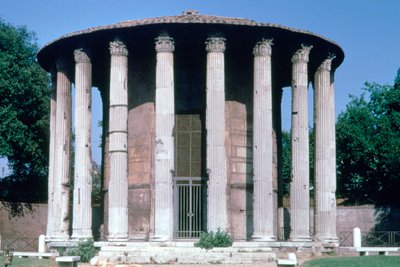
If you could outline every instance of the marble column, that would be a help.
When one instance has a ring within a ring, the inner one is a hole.
[[[292,137],[292,169],[290,191],[290,222],[291,228],[290,239],[293,241],[310,241],[310,217],[309,181],[309,140],[308,117],[308,67],[309,53],[312,47],[304,46],[292,56]]]
[[[110,177],[108,190],[109,194],[109,222],[108,226],[109,237],[109,241],[124,241],[128,240],[128,164],[127,143],[128,99],[128,89],[127,85],[128,77],[128,51],[124,43],[117,41],[110,42],[111,63],[110,76],[110,97],[109,120],[109,151]]]
[[[50,124],[49,157],[48,180],[48,213],[46,233],[46,239],[50,241],[54,235],[55,227],[56,209],[55,196],[56,198],[55,191],[55,152],[56,130],[56,116],[57,98],[56,100],[57,90],[56,86],[57,80],[57,76],[55,72],[52,72],[52,88],[50,102]]]
[[[207,231],[215,231],[219,228],[226,231],[228,230],[227,200],[227,178],[226,163],[225,140],[225,77],[224,62],[225,38],[219,37],[212,37],[207,39],[206,44],[207,57],[206,82],[206,126],[207,136],[206,140],[207,144],[207,162],[208,184],[207,207]]]
[[[275,197],[274,202],[275,213],[276,217],[274,223],[275,221],[275,230],[276,236],[278,240],[285,240],[285,223],[283,203],[284,184],[282,172],[282,115],[281,106],[283,91],[281,85],[275,81],[272,86],[272,109],[273,131],[273,141],[272,139],[273,147],[273,188]]]
[[[271,48],[272,40],[264,40],[257,43],[253,51],[254,57],[254,66],[253,121],[253,183],[254,187],[253,192],[253,217],[254,231],[252,239],[262,241],[270,241],[275,240],[274,227],[274,207],[273,184],[273,164],[272,105],[272,88],[271,65]]]
[[[65,59],[56,59],[57,75],[57,89],[56,120],[55,161],[55,167],[54,171],[55,179],[55,200],[56,204],[54,205],[56,217],[54,219],[58,221],[54,230],[54,239],[61,240],[65,240],[69,239],[69,206],[70,174],[70,160],[71,138],[71,83],[68,77]]]
[[[330,57],[323,61],[315,73],[314,82],[314,114],[315,136],[315,229],[316,239],[324,243],[338,243],[336,231],[336,156],[335,121],[334,99],[333,76],[331,72],[331,63],[334,57]]]
[[[173,214],[173,184],[172,176],[174,168],[174,135],[173,137],[175,118],[174,87],[174,67],[173,60],[174,42],[172,38],[168,36],[159,36],[155,41],[155,49],[157,53],[156,76],[156,105],[155,109],[156,115],[155,163],[155,212],[154,235],[154,239],[159,241],[172,240],[173,236],[173,225],[174,221]]]
[[[91,202],[92,180],[91,137],[90,139],[91,127],[91,100],[92,78],[92,67],[90,58],[87,51],[83,49],[74,50],[75,66],[75,144],[74,184],[73,201],[73,215],[72,238],[77,239],[92,239],[92,211]]]

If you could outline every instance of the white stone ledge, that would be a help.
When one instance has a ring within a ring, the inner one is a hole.
[[[59,256],[59,253],[57,252],[13,252],[13,255],[16,257],[36,257],[51,258]]]
[[[76,262],[80,261],[80,256],[61,256],[63,257],[58,257],[56,258],[56,262]]]
[[[356,248],[356,251],[359,252],[360,256],[365,256],[369,255],[369,252],[374,252],[379,254],[380,255],[388,255],[389,252],[398,252],[400,248],[396,247],[362,247],[360,248]]]
[[[80,260],[80,256],[61,256],[63,257],[58,257],[56,258],[56,262],[58,262],[58,266],[61,267],[77,267],[78,263]]]

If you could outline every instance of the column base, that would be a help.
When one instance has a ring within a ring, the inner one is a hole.
[[[316,241],[321,243],[322,246],[328,248],[332,248],[339,247],[339,242],[338,238],[322,238],[316,237]]]
[[[293,242],[311,242],[312,240],[310,236],[298,236],[296,237],[290,238],[290,241]]]
[[[46,242],[59,242],[70,241],[70,237],[68,236],[58,235],[54,235],[52,236],[46,236],[45,239]]]
[[[76,233],[76,232],[72,234],[71,239],[76,240],[82,239],[87,240],[91,240],[93,239],[92,232],[86,231],[81,231],[83,232]]]
[[[251,238],[251,240],[255,242],[276,241],[276,237],[272,236],[255,235],[254,234]]]
[[[156,235],[158,236],[153,236],[152,241],[157,242],[161,242],[170,241],[173,239],[169,236],[165,235]]]
[[[110,234],[107,239],[108,241],[113,242],[125,242],[129,241],[129,237],[126,235],[112,235]]]

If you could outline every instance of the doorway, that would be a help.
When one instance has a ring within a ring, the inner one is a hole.
[[[202,177],[203,171],[204,159],[203,155],[204,151],[203,147],[203,128],[200,114],[177,114],[175,117],[175,165],[174,190],[174,234],[176,239],[187,239],[198,238],[205,229],[206,221],[206,187],[205,178]]]

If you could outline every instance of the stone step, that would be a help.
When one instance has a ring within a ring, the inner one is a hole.
[[[121,252],[134,252],[157,251],[168,251],[173,252],[177,251],[185,253],[196,253],[211,252],[234,253],[242,253],[265,252],[271,252],[272,250],[271,248],[251,247],[250,248],[242,247],[234,248],[236,247],[214,248],[209,250],[203,249],[196,247],[151,247],[144,246],[140,247],[134,247],[128,246],[124,247],[112,246],[105,246],[101,247],[101,251],[106,252],[114,252],[112,251]]]
[[[96,260],[105,261],[110,261],[120,263],[135,263],[140,264],[153,263],[168,264],[172,263],[191,264],[213,264],[222,263],[231,264],[268,262],[275,261],[277,255],[268,248],[241,247],[237,248],[232,247],[224,248],[214,248],[210,250],[201,249],[196,247],[156,247],[146,246],[142,247],[126,246],[103,246]]]
[[[169,264],[173,263],[184,264],[207,264],[228,263],[235,264],[258,263],[271,262],[275,261],[275,255],[271,255],[270,257],[266,257],[258,258],[254,257],[242,258],[230,258],[223,255],[215,255],[208,257],[180,257],[176,255],[154,255],[150,256],[140,255],[121,255],[117,256],[111,257],[98,256],[97,258],[100,260],[104,260],[113,262],[118,263],[141,264]]]
[[[217,252],[192,253],[172,251],[149,251],[125,252],[109,252],[101,251],[99,255],[103,256],[107,256],[130,255],[144,255],[148,256],[157,255],[175,255],[181,257],[189,257],[192,255],[195,257],[207,257],[211,255],[221,255],[225,257],[237,258],[242,257],[240,258],[262,257],[268,257],[271,255],[275,255],[275,253],[273,252],[253,252],[239,253]]]
[[[117,247],[190,247],[195,247],[195,241],[167,241],[163,242],[145,241],[116,242],[101,241],[99,242],[95,242],[95,247],[104,247],[108,246]],[[317,244],[314,242],[301,242],[279,241],[259,241],[255,242],[249,241],[236,241],[232,244],[231,248],[263,248],[268,247],[270,248],[291,247],[295,248],[300,247],[306,247],[304,248],[315,247]]]

